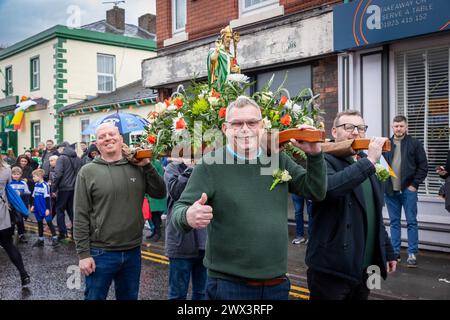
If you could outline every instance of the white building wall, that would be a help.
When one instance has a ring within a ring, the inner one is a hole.
[[[56,39],[54,39],[5,59],[0,61],[0,67],[3,72],[5,67],[12,66],[13,72],[13,95],[35,98],[41,97],[49,100],[48,109],[44,110],[28,112],[25,113],[23,126],[18,132],[18,152],[22,153],[24,149],[29,148],[31,142],[30,121],[41,120],[41,140],[53,139],[55,133],[53,125],[48,125],[52,119],[54,99],[54,86],[55,82],[54,77],[54,60],[53,56],[55,50],[52,46],[56,43]],[[40,86],[39,90],[33,91],[30,90],[30,59],[39,55],[40,65]],[[5,81],[0,81],[0,88],[3,90],[5,86]]]
[[[96,95],[98,86],[97,79],[97,54],[105,54],[115,56],[116,69],[116,88],[120,87],[135,81],[141,79],[141,64],[143,60],[155,56],[156,53],[148,51],[118,47],[93,43],[71,40],[67,40],[63,47],[68,50],[65,56],[67,60],[67,86],[68,92],[67,99],[69,104],[75,103]]]

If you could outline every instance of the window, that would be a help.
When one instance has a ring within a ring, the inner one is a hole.
[[[397,113],[407,117],[409,129],[408,133],[422,142],[426,151],[428,159],[428,175],[423,186],[419,189],[419,193],[425,195],[436,196],[442,181],[435,172],[435,166],[444,165],[449,147],[449,47],[401,52],[396,54],[396,75]]]
[[[282,84],[285,77],[287,77],[284,83],[283,87],[288,90],[291,97],[298,95],[303,89],[308,88],[312,88],[311,81],[312,78],[311,73],[311,68],[310,64],[305,66],[302,66],[275,71],[271,71],[258,74],[256,78],[257,80],[257,86],[256,84],[257,91],[261,91],[263,87],[267,84],[274,74],[274,78],[270,90],[273,92]]]
[[[39,57],[35,57],[37,58],[32,58],[30,62],[31,84],[31,90],[39,90],[40,86],[40,62]]]
[[[13,81],[12,66],[10,66],[5,69],[5,96],[11,96],[13,93]]]
[[[81,119],[81,132],[82,132],[87,129],[90,123],[90,120],[88,119]],[[81,142],[89,142],[90,140],[90,134],[84,134],[86,135],[81,134]]]
[[[111,92],[115,90],[115,57],[110,55],[98,54],[97,57],[97,66],[98,88],[98,93],[107,93]]]
[[[172,0],[172,18],[173,34],[185,31],[186,19],[186,0]]]
[[[39,143],[41,139],[41,132],[40,121],[34,121],[32,122],[31,123],[31,144],[32,148],[37,148]]]
[[[275,3],[279,3],[279,0],[241,0],[241,10],[242,12],[246,12],[261,8]]]

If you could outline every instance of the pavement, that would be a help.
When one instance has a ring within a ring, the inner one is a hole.
[[[22,289],[17,271],[9,260],[4,250],[0,250],[0,264],[2,268],[0,275],[0,300],[83,300],[84,277],[77,284],[73,271],[69,268],[78,266],[78,262],[73,241],[68,241],[53,249],[47,236],[45,248],[31,248],[37,237],[37,226],[33,223],[27,223],[27,236],[30,243],[18,245],[23,257],[25,265],[31,276],[32,282],[28,289]],[[422,250],[417,256],[418,262],[418,268],[406,268],[406,252],[402,252],[403,261],[399,265],[397,272],[389,276],[386,281],[381,280],[381,288],[372,290],[369,299],[380,300],[409,300],[413,299],[436,300],[450,300],[450,254]],[[162,239],[156,243],[145,239],[149,232],[145,229],[142,248],[142,267],[139,299],[146,300],[165,300],[167,296],[168,270],[168,258],[164,256],[164,243]],[[309,293],[306,283],[306,266],[304,262],[306,244],[295,245],[288,243],[288,275],[291,281],[290,299],[298,299],[305,300],[309,298]],[[107,299],[114,299],[114,291],[112,287]],[[293,232],[290,237],[291,242],[293,238]]]

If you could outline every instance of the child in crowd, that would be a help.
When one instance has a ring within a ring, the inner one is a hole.
[[[21,198],[27,208],[29,209],[29,201],[30,191],[26,182],[22,178],[22,169],[19,167],[13,167],[11,170],[11,175],[12,179],[10,185],[17,193]],[[25,233],[24,221],[22,215],[19,213],[12,207],[11,209],[13,214],[15,215],[19,238],[19,243],[27,243],[24,233]]]
[[[52,217],[50,213],[50,189],[47,183],[43,181],[44,175],[44,169],[37,169],[32,172],[33,182],[34,180],[35,184],[34,190],[32,195],[34,200],[31,210],[35,215],[36,219],[38,222],[38,233],[39,237],[33,247],[40,247],[44,246],[44,241],[43,232],[44,234],[43,220],[45,219],[50,230],[52,235],[52,246],[58,246],[58,241],[55,228],[52,222]]]

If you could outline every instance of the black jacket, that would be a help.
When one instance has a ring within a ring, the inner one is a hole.
[[[171,162],[165,167],[164,179],[168,193],[168,205],[166,223],[166,230],[165,253],[169,258],[179,258],[186,259],[199,257],[199,250],[205,250],[206,237],[206,229],[195,230],[195,229],[188,232],[179,231],[171,222],[172,212],[173,205],[180,197],[185,188],[190,176],[192,172],[192,168],[188,168],[184,163]]]
[[[344,278],[353,281],[362,281],[363,271],[363,265],[367,228],[366,212],[362,186],[363,181],[370,178],[374,195],[376,222],[375,242],[377,246],[374,251],[374,259],[373,263],[379,266],[383,278],[387,277],[386,263],[395,259],[391,243],[384,226],[382,214],[382,208],[384,204],[382,186],[375,174],[375,167],[366,157],[353,164],[349,158],[341,159],[325,153],[325,159],[327,164],[328,186],[326,198],[320,202],[314,202],[312,215],[313,223],[306,254],[306,264],[312,269]]]
[[[448,153],[445,166],[444,167],[447,172],[447,174],[443,176],[440,177],[444,179],[445,179],[450,176],[450,151],[449,149]]]
[[[52,192],[63,191],[73,191],[75,187],[75,183],[78,172],[82,165],[81,159],[77,157],[76,151],[69,147],[65,147],[63,152],[59,157],[56,164],[54,181],[53,188]]]
[[[412,186],[418,189],[420,184],[425,180],[428,170],[428,165],[425,151],[420,141],[406,134],[402,141],[401,146],[401,190],[403,190],[410,186]],[[386,160],[391,167],[394,154],[395,146],[393,142],[393,137],[391,137],[391,151],[387,152],[383,154]],[[385,192],[389,195],[393,195],[393,188],[391,178],[389,178],[385,183]]]

